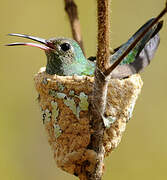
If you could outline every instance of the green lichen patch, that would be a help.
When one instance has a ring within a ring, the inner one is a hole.
[[[66,88],[59,82],[57,82],[58,90],[60,91],[62,91]]]
[[[57,118],[59,114],[59,110],[57,102],[53,101],[51,101],[52,111],[52,119],[56,121],[57,123]]]
[[[103,117],[104,126],[107,128],[110,128],[111,124],[112,124],[116,121],[116,117],[110,116],[106,117]]]
[[[62,93],[57,93],[56,97],[60,99],[64,99],[66,96],[66,94]]]
[[[50,95],[56,98],[61,99],[62,99],[65,105],[69,107],[72,111],[75,116],[79,119],[80,110],[81,111],[87,111],[88,109],[89,104],[88,101],[88,95],[87,95],[83,92],[81,92],[79,96],[74,94],[76,93],[72,90],[69,91],[69,96],[71,97],[67,97],[67,95],[66,94],[61,92],[57,92],[56,90],[50,89],[49,92]],[[59,110],[57,104],[56,105],[54,101],[54,104],[54,118],[56,121],[59,113]],[[75,102],[74,98],[78,98],[79,100],[79,104]]]
[[[50,122],[51,120],[51,115],[52,115],[50,111],[48,109],[42,110],[42,109],[41,107],[41,111],[43,123],[44,125],[46,122]]]
[[[76,115],[79,120],[80,110],[81,112],[80,106],[77,106],[76,109]]]
[[[88,110],[89,103],[88,102],[88,96],[83,92],[82,91],[78,97],[80,99],[79,106],[82,112],[82,109],[84,111]]]
[[[69,93],[70,96],[74,96],[75,94],[74,90],[70,90]]]
[[[66,97],[66,94],[59,92],[55,91],[57,90],[50,89],[49,91],[49,95],[51,95],[51,96],[56,98],[63,99]]]
[[[49,91],[49,95],[53,96],[51,97],[56,97],[57,95],[57,91],[53,89],[50,89]]]
[[[59,125],[55,123],[54,125],[53,123],[55,137],[57,138],[61,135],[62,131]]]
[[[88,96],[84,94],[86,93],[82,92],[81,92],[79,96],[75,95],[75,96],[74,95],[74,91],[69,92],[70,95],[73,95],[73,96],[79,98],[80,102],[79,101],[79,105],[76,104],[73,98],[66,97],[68,98],[64,99],[64,104],[68,106],[77,117],[79,120],[79,117],[80,111],[84,111],[88,110],[89,103],[88,102]]]
[[[68,98],[63,100],[65,105],[67,106],[72,110],[73,114],[75,114],[77,117],[77,111],[76,104],[73,98]]]

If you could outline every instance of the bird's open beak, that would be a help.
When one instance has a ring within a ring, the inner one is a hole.
[[[46,51],[47,50],[53,49],[53,47],[51,43],[47,42],[47,40],[40,38],[32,36],[21,34],[14,33],[11,33],[7,35],[21,37],[33,40],[40,43],[42,43],[40,44],[33,43],[29,43],[19,42],[7,44],[7,46],[13,46],[22,45],[26,46],[37,47],[41,49]],[[42,46],[41,44],[43,44]]]

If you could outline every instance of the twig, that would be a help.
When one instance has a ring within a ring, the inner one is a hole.
[[[77,7],[74,1],[72,0],[64,0],[65,6],[65,11],[67,12],[69,19],[71,25],[72,33],[74,40],[76,40],[80,46],[84,54],[85,54],[84,51],[83,43],[81,33],[80,23],[79,21]]]
[[[97,67],[103,72],[109,67],[109,63],[110,49],[109,50],[110,46],[110,0],[101,0],[103,1],[98,0],[97,2],[98,2],[97,6],[98,12],[98,42],[97,59]]]
[[[109,47],[110,45],[110,0],[97,0],[98,18],[98,44],[97,61],[97,65],[95,73],[95,80],[94,84],[93,97],[91,103],[91,121],[90,123],[94,131],[94,132],[91,137],[91,143],[89,144],[89,148],[94,150],[97,154],[96,160],[96,164],[92,173],[90,174],[89,175],[88,179],[93,180],[101,180],[103,172],[103,163],[105,151],[104,152],[103,141],[104,129],[103,116],[105,111],[106,103],[107,90],[108,86],[108,82],[107,80],[109,77],[104,76],[103,72],[108,68],[110,53]]]
[[[166,5],[165,7],[160,13],[152,22],[144,31],[140,34],[139,35],[133,43],[129,45],[129,46],[125,52],[120,56],[118,60],[117,59],[113,65],[112,63],[112,66],[107,69],[104,73],[105,76],[108,76],[118,65],[123,59],[136,45],[144,36],[160,19],[161,18],[167,13],[167,2],[166,0]]]

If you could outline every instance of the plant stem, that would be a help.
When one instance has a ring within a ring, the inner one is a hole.
[[[95,73],[95,77],[93,93],[93,97],[91,101],[91,122],[90,122],[92,129],[93,127],[94,132],[91,137],[91,141],[89,145],[89,148],[93,150],[97,153],[96,162],[95,166],[94,167],[94,171],[90,174],[89,175],[88,179],[91,180],[101,180],[103,173],[103,164],[105,151],[104,150],[103,143],[104,127],[103,118],[105,110],[106,104],[106,98],[107,94],[108,84],[109,77],[104,76],[104,73],[106,69],[107,69],[109,65],[110,50],[110,0],[97,0],[98,22],[98,44],[97,59],[97,63]]]
[[[65,11],[67,12],[69,19],[71,25],[72,33],[74,40],[76,40],[80,46],[84,54],[85,54],[84,51],[83,43],[82,39],[81,32],[80,24],[78,16],[77,6],[73,0],[64,0],[65,6]]]

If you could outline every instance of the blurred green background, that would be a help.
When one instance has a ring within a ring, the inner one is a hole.
[[[48,180],[61,179],[68,180],[77,178],[66,173],[57,168],[54,162],[47,140],[40,116],[39,109],[36,99],[37,95],[34,86],[33,76],[37,73],[40,67],[45,66],[46,62],[45,53],[36,48],[24,47],[5,47],[4,44],[17,41],[23,41],[19,38],[5,36],[9,33],[23,33],[46,38],[63,36],[66,37],[71,37],[71,32],[67,16],[63,10],[63,0],[47,0],[49,1],[33,0],[26,1],[20,0],[1,0],[0,13],[1,30],[0,37],[0,60],[0,125],[0,179],[5,180]],[[167,104],[166,106],[167,98],[167,68],[167,15],[163,18],[165,21],[164,26],[160,33],[161,39],[161,43],[154,59],[151,64],[142,75],[144,82],[144,86],[141,94],[138,100],[133,114],[133,118],[129,122],[121,143],[117,150],[105,160],[106,165],[104,179],[129,180],[133,179],[138,180],[158,180],[156,179],[166,180],[167,176],[166,172],[167,168]],[[116,0],[112,2],[112,47],[115,47],[126,41],[136,30],[150,18],[155,16],[163,9],[165,0],[130,0],[126,1]],[[87,56],[96,54],[96,38],[97,34],[96,21],[96,0],[83,0],[77,1],[79,11],[83,38]]]

